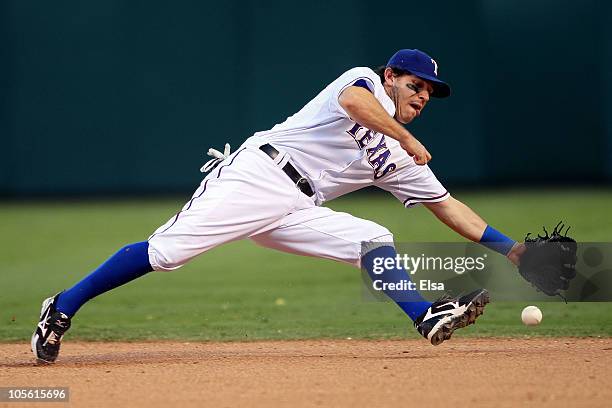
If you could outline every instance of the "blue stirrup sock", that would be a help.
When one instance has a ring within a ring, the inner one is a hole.
[[[372,281],[379,280],[385,283],[400,283],[403,281],[410,281],[410,276],[402,267],[398,268],[396,264],[391,268],[385,268],[383,272],[379,274],[375,273],[375,259],[380,258],[390,258],[395,259],[397,254],[394,247],[390,246],[381,246],[371,250],[362,256],[361,261],[362,268],[366,270]],[[430,307],[432,303],[426,300],[420,295],[418,291],[407,290],[402,292],[385,290],[384,293],[391,299],[414,321],[424,313]],[[382,266],[377,261],[378,266],[377,269]]]
[[[69,316],[73,316],[79,309],[84,304],[91,299],[101,294],[124,284],[144,275],[153,270],[148,259],[148,242],[144,241],[128,245],[124,247],[117,252],[95,270],[72,287],[61,293],[56,305],[57,310]]]

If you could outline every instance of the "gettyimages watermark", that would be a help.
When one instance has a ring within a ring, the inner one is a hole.
[[[404,302],[417,301],[423,298],[432,301],[447,293],[455,295],[469,292],[481,288],[487,289],[494,300],[515,301],[564,301],[563,297],[568,301],[612,301],[612,243],[578,243],[577,248],[576,277],[569,282],[568,289],[563,292],[563,296],[551,297],[539,292],[519,274],[517,267],[504,256],[475,243],[374,243],[363,242],[362,247],[362,255],[378,247],[394,246],[396,251],[395,256],[378,256],[370,258],[370,272],[362,267],[363,295],[366,300],[387,301],[391,299]]]

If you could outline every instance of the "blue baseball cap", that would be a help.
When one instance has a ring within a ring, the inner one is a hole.
[[[440,98],[444,98],[450,96],[451,92],[450,86],[446,83],[438,79],[438,65],[435,60],[425,53],[417,49],[403,49],[398,51],[391,57],[386,66],[408,72],[420,78],[430,82],[434,90],[431,96]]]

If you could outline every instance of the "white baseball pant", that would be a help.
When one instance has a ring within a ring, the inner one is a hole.
[[[226,159],[205,178],[182,210],[160,227],[149,238],[149,260],[154,270],[169,271],[177,269],[193,258],[219,245],[248,237],[261,246],[301,255],[332,259],[360,267],[361,241],[377,241],[392,242],[393,237],[387,229],[371,221],[358,218],[346,213],[336,212],[328,208],[315,206],[313,200],[302,193],[281,169],[290,157],[283,152],[274,161],[255,145],[244,145]]]

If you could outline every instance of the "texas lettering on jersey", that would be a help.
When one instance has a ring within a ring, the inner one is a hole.
[[[385,136],[381,135],[379,142],[374,147],[366,148],[366,154],[368,158],[368,162],[374,171],[374,179],[378,179],[395,170],[397,166],[395,163],[387,163],[391,153],[386,145]],[[350,129],[346,131],[356,142],[360,150],[363,150],[379,133],[373,131],[364,127],[357,123]]]
[[[328,85],[301,109],[271,129],[255,133],[250,143],[259,146],[266,142],[288,154],[302,175],[308,179],[316,191],[314,199],[318,205],[364,187],[373,185],[390,192],[403,203],[411,206],[419,202],[447,199],[446,190],[427,166],[418,166],[394,139],[355,121],[340,104],[339,98],[343,90],[358,83],[365,85],[392,118],[395,114],[395,104],[387,93],[377,73],[366,67],[356,67],[345,72]]]

